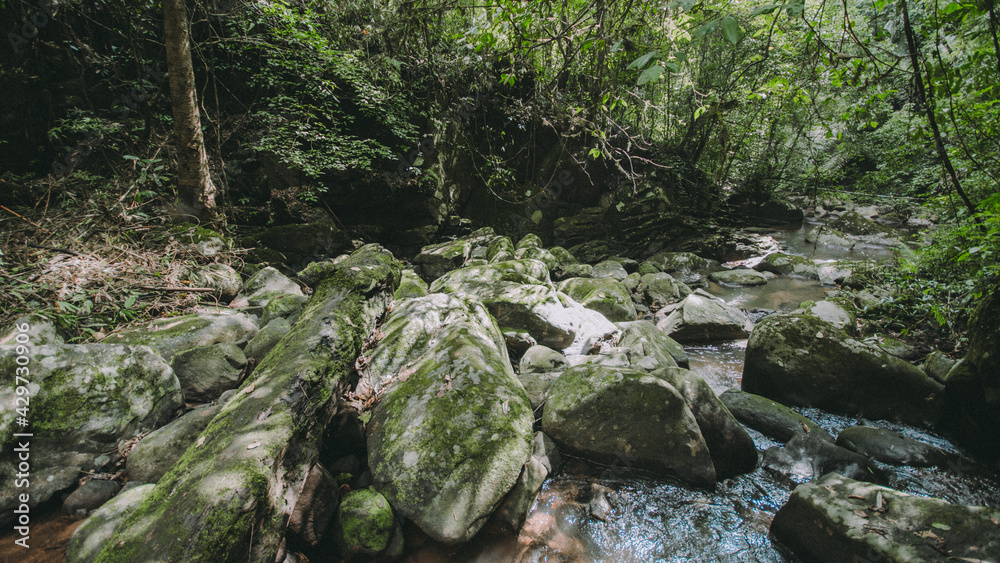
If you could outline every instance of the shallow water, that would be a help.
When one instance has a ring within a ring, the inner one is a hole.
[[[816,245],[805,241],[805,236],[807,232],[825,223],[815,222],[804,222],[800,227],[783,230],[777,230],[768,234],[778,242],[783,252],[815,259],[826,260],[873,260],[880,263],[892,261],[895,256],[893,249],[885,246],[859,243],[850,249],[836,246]]]
[[[685,347],[689,359],[690,369],[696,373],[706,381],[716,394],[720,394],[730,388],[740,389],[746,348],[748,340],[740,340]]]

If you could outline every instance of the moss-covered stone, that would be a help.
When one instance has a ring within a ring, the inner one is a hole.
[[[222,409],[222,405],[207,405],[195,409],[144,437],[131,451],[127,460],[128,479],[140,483],[156,483],[173,465],[190,446],[194,444],[199,435]]]
[[[764,272],[770,272],[775,274],[810,279],[819,279],[818,268],[814,261],[806,257],[782,253],[773,253],[766,256],[759,264],[755,266],[756,270]]]
[[[665,317],[657,323],[657,327],[670,337],[680,342],[696,342],[740,339],[747,337],[754,326],[745,313],[708,294],[698,290],[685,298]]]
[[[90,563],[95,560],[100,551],[105,547],[119,524],[141,504],[154,488],[154,484],[146,484],[123,491],[92,514],[75,530],[66,548],[66,563]]]
[[[234,308],[250,307],[255,308],[263,308],[273,299],[282,295],[289,295],[304,296],[299,285],[282,274],[276,268],[268,267],[259,271],[246,281],[242,290],[233,301],[230,306]]]
[[[677,477],[701,486],[713,486],[716,480],[716,474],[709,451],[694,415],[677,389],[665,381],[641,371],[593,364],[572,367],[562,374],[550,389],[543,417],[543,430],[563,448],[589,459],[601,462],[621,463]]]
[[[248,360],[253,360],[257,365],[271,350],[291,329],[291,324],[285,318],[276,318],[263,327],[247,344],[244,350],[244,353]]]
[[[227,303],[234,299],[242,288],[243,282],[238,272],[230,266],[220,263],[213,263],[196,268],[187,275],[187,279],[193,287],[210,288],[215,290],[214,295],[221,301]]]
[[[644,298],[649,305],[664,305],[674,303],[683,299],[692,293],[691,289],[687,285],[677,281],[671,275],[661,272],[642,275],[640,279],[640,285]]]
[[[487,250],[486,259],[491,262],[501,261],[514,259],[515,248],[511,239],[505,236],[499,236],[492,240],[488,246]]]
[[[234,249],[234,243],[232,239],[221,235],[216,231],[197,225],[189,223],[185,223],[171,228],[168,232],[171,237],[186,245],[193,245],[201,255],[210,257]]]
[[[243,344],[256,334],[257,326],[254,318],[246,314],[235,312],[220,312],[218,313],[203,313],[174,317],[156,319],[143,326],[112,334],[104,340],[105,344],[147,345],[158,353],[169,362],[176,353],[198,346],[207,346],[219,343]]]
[[[178,353],[171,359],[170,364],[178,379],[186,403],[207,403],[215,400],[225,391],[239,386],[241,373],[247,364],[247,359],[242,350],[233,344],[224,343],[207,346],[199,346]]]
[[[719,397],[733,415],[742,423],[753,429],[777,440],[784,442],[792,438],[797,433],[804,432],[819,436],[830,443],[834,442],[834,437],[810,419],[777,402],[762,396],[735,389],[729,389]]]
[[[364,341],[386,309],[399,279],[400,264],[387,252],[372,244],[356,251],[318,286],[295,326],[260,364],[253,376],[212,421],[202,435],[207,439],[194,443],[160,481],[148,499],[126,519],[96,560],[102,562],[143,561],[153,553],[158,560],[202,562],[231,561],[274,561],[284,534],[287,516],[292,511],[309,468],[317,461],[323,426],[333,412],[327,407],[345,388],[349,373]]]
[[[1000,510],[992,507],[975,507],[952,504],[940,499],[914,496],[873,484],[852,480],[837,474],[830,474],[815,482],[796,487],[789,500],[776,514],[771,528],[776,538],[802,558],[811,561],[835,563],[846,561],[937,561],[947,559],[967,561],[991,561],[1000,559]]]
[[[559,291],[564,292],[587,308],[597,311],[613,322],[621,322],[635,320],[636,316],[636,309],[629,292],[622,283],[612,278],[571,278],[561,282],[558,286]]]
[[[623,331],[617,345],[621,348],[627,350],[630,361],[631,367],[648,371],[666,367],[688,367],[689,359],[682,345],[663,333],[651,322],[644,320],[624,322],[615,324]]]
[[[594,278],[609,278],[620,281],[624,279],[628,276],[628,272],[620,262],[615,260],[605,260],[594,265],[591,276]]]
[[[841,413],[899,420],[913,424],[928,425],[937,421],[943,387],[911,364],[852,338],[835,326],[811,315],[774,315],[764,318],[754,329],[748,344],[742,383],[743,390],[770,398],[787,405],[816,407]]]
[[[709,279],[718,283],[737,286],[758,286],[767,284],[767,278],[762,274],[754,270],[746,268],[736,268],[732,269],[716,271],[709,275]]]
[[[50,344],[65,344],[64,339],[52,321],[36,314],[22,316],[0,331],[0,346],[15,346],[19,343],[25,344],[32,347]],[[28,330],[20,330],[25,327]],[[20,342],[17,341],[20,334]]]
[[[837,437],[836,444],[842,447],[887,464],[921,467],[937,465],[945,461],[946,457],[944,452],[932,446],[887,429],[864,426],[856,426],[842,430]]]
[[[543,243],[540,237],[534,233],[528,233],[521,238],[516,245],[515,249],[532,248],[543,248]]]
[[[426,296],[428,293],[428,284],[422,279],[411,269],[405,269],[402,273],[400,284],[394,295],[394,300],[402,300],[406,299]]]
[[[503,282],[508,282],[520,284],[536,284],[551,286],[548,267],[542,261],[531,259],[518,259],[458,269],[443,275],[430,284],[428,292],[433,293],[466,289],[473,291],[486,290]]]
[[[363,561],[390,561],[402,555],[404,546],[402,529],[388,501],[379,493],[372,489],[361,489],[349,492],[343,496],[333,526],[333,538],[340,551],[342,557],[348,562]]]

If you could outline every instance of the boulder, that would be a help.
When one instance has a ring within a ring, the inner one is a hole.
[[[574,264],[561,268],[556,274],[556,279],[562,280],[577,277],[585,278],[588,277],[593,277],[593,266],[589,264]]]
[[[394,295],[394,299],[398,301],[405,299],[417,297],[422,297],[428,295],[428,284],[421,279],[412,269],[404,269],[402,273],[400,284]]]
[[[683,343],[739,339],[747,337],[753,328],[753,324],[744,312],[710,295],[699,290],[671,308],[666,316],[656,324],[658,328],[673,339]]]
[[[949,372],[957,362],[940,351],[936,350],[926,356],[921,367],[925,373],[937,381],[945,384]]]
[[[608,278],[620,281],[624,279],[628,276],[628,272],[619,261],[611,260],[605,260],[593,266],[592,278]]]
[[[899,420],[907,423],[928,426],[937,420],[943,387],[911,364],[852,338],[832,324],[807,314],[771,315],[759,321],[750,337],[747,348],[742,383],[742,390],[770,398],[787,405],[813,407],[850,415]]]
[[[837,563],[848,561],[995,561],[1000,559],[1000,509],[958,505],[939,499],[914,496],[877,485],[853,480],[837,474],[830,474],[815,482],[798,486],[774,518],[771,529],[777,539],[801,558],[811,561]]]
[[[773,253],[764,257],[754,268],[755,270],[793,277],[800,277],[808,279],[819,279],[818,268],[813,260],[800,256],[782,253]]]
[[[47,318],[32,314],[19,317],[9,326],[0,332],[0,346],[14,346],[22,344],[34,347],[49,344],[64,344],[65,342],[55,325]]]
[[[844,213],[839,217],[830,223],[830,227],[837,230],[850,235],[870,235],[882,233],[895,233],[892,229],[884,225],[877,223],[853,210]]]
[[[551,283],[548,268],[542,261],[530,259],[512,260],[462,268],[445,274],[430,284],[429,293],[452,292],[477,293],[486,293],[491,289],[501,284],[507,283],[522,284],[536,284],[551,287]]]
[[[562,281],[558,286],[559,291],[564,292],[587,308],[597,311],[612,322],[630,321],[635,319],[637,313],[629,292],[619,280],[608,277],[602,278],[572,278]]]
[[[104,504],[86,519],[74,532],[67,545],[66,552],[66,563],[90,563],[96,560],[97,556],[109,541],[115,530],[123,520],[144,502],[154,488],[153,483],[126,489]]]
[[[348,562],[390,561],[403,555],[404,542],[402,529],[388,501],[379,493],[371,488],[347,492],[339,506],[332,530],[334,542],[338,547],[342,558]]]
[[[909,362],[917,360],[920,356],[919,351],[914,347],[896,338],[882,334],[877,334],[865,339],[864,342],[869,345],[880,349],[891,355]]]
[[[543,433],[537,433],[532,443],[532,455],[525,463],[519,476],[513,488],[504,498],[491,518],[489,528],[503,533],[517,534],[521,529],[546,479],[550,473],[551,467],[546,459],[546,453],[539,437],[544,437]]]
[[[260,326],[264,326],[278,318],[283,318],[287,320],[290,325],[295,323],[309,298],[302,295],[292,294],[283,294],[273,297],[264,307],[260,322]]]
[[[587,364],[570,368],[560,376],[550,390],[542,420],[544,430],[561,448],[598,462],[622,461],[636,467],[678,477],[695,485],[712,487],[716,480],[716,473],[709,450],[694,415],[679,391],[666,381],[638,370]]]
[[[121,486],[115,481],[100,479],[91,479],[79,487],[65,499],[62,506],[63,512],[72,518],[81,519],[85,518],[93,511],[100,507],[120,492]]]
[[[243,280],[237,271],[230,266],[220,263],[211,263],[204,266],[200,266],[188,274],[187,278],[193,287],[211,288],[215,290],[213,294],[222,302],[228,303],[236,297],[242,288]]]
[[[518,250],[528,248],[543,248],[543,242],[537,234],[533,233],[528,233],[519,240],[515,248]]]
[[[147,345],[169,362],[178,352],[200,346],[208,346],[221,343],[226,343],[239,345],[247,342],[256,334],[258,327],[253,316],[237,312],[220,312],[216,313],[200,313],[174,317],[156,319],[142,326],[109,335],[102,343],[109,344]]]
[[[858,264],[863,262],[845,260],[817,263],[817,273],[819,278],[820,284],[828,286],[840,285],[848,278],[852,275]]]
[[[127,459],[127,470],[130,481],[141,483],[156,483],[195,442],[201,433],[222,409],[222,404],[198,407],[146,436],[134,446]]]
[[[467,320],[455,320],[431,332],[415,317],[410,332],[427,331],[426,337],[413,339],[429,342],[410,355],[409,362],[376,406],[367,427],[368,459],[376,489],[384,495],[399,514],[411,520],[433,539],[450,544],[465,542],[480,530],[503,497],[511,490],[529,457],[533,415],[527,395],[513,373],[499,330],[492,321],[484,323],[467,313]],[[384,340],[375,347],[392,346]]]
[[[787,407],[767,398],[735,389],[730,389],[718,396],[738,421],[763,434],[782,442],[786,442],[799,433],[808,433],[833,443],[834,437],[811,420]]]
[[[837,436],[836,444],[842,447],[874,459],[880,462],[898,466],[902,465],[918,467],[934,466],[943,463],[946,458],[944,452],[932,446],[905,436],[897,432],[885,429],[863,426],[857,426],[843,429]]]
[[[799,309],[793,311],[793,314],[805,314],[814,316],[833,325],[839,329],[847,333],[852,335],[857,333],[857,320],[854,306],[839,299],[837,301],[825,300],[813,302],[806,302],[801,304]]]
[[[241,375],[247,364],[247,358],[239,347],[227,343],[208,346],[199,346],[175,354],[169,363],[180,383],[185,402],[190,403],[205,403],[213,401],[224,391],[238,387]]]
[[[82,472],[98,471],[112,460],[106,453],[117,449],[118,443],[167,423],[183,405],[180,386],[170,366],[148,347],[99,344],[62,345],[31,346],[28,382],[22,386],[13,385],[19,356],[16,347],[0,346],[0,372],[11,378],[0,390],[0,404],[10,405],[0,412],[0,474],[14,476],[17,457],[14,448],[25,443],[29,444],[31,457],[31,490],[29,506],[33,508],[53,497],[57,492],[75,485]],[[15,486],[16,480],[12,477],[0,482],[0,522],[7,523],[13,519],[19,493],[25,492]],[[30,392],[30,426],[24,430],[34,435],[28,439],[13,436],[26,427],[15,424],[21,414],[16,411],[18,388]]]
[[[429,282],[433,281],[448,272],[459,268],[470,258],[474,248],[481,245],[487,245],[496,237],[491,228],[486,228],[475,232],[469,236],[424,247],[418,255],[413,259],[413,263],[418,266],[422,278]]]
[[[631,367],[648,371],[664,367],[676,367],[689,368],[689,360],[687,354],[682,345],[659,330],[652,322],[644,320],[615,323],[622,333],[618,341],[618,347],[627,351]]]
[[[298,284],[294,282],[274,268],[269,266],[259,271],[246,281],[241,291],[229,306],[233,308],[262,308],[274,297],[287,294],[303,296],[302,291]]]
[[[755,470],[758,461],[757,450],[753,440],[705,381],[692,371],[676,367],[666,367],[654,371],[650,374],[671,384],[681,395],[694,415],[711,455],[717,478],[721,480]]]
[[[798,432],[783,447],[775,446],[765,451],[762,464],[763,467],[796,483],[804,483],[818,478],[826,474],[834,472],[859,480],[885,482],[885,474],[867,457],[836,445],[818,434]]]
[[[276,318],[263,327],[247,344],[243,352],[249,362],[252,360],[255,364],[259,364],[263,359],[274,347],[291,329],[291,324],[285,318]]]
[[[767,277],[757,271],[746,268],[735,268],[733,269],[716,271],[709,275],[709,279],[718,283],[737,286],[758,286],[767,284]]]
[[[514,259],[531,259],[540,261],[544,263],[551,273],[562,265],[561,261],[553,255],[550,251],[540,247],[529,246],[515,250]]]
[[[251,380],[225,404],[193,446],[189,447],[168,473],[162,477],[147,500],[121,524],[96,561],[142,561],[154,554],[157,560],[190,561],[223,561],[234,557],[249,561],[275,561],[284,538],[289,514],[293,513],[309,471],[318,459],[322,431],[334,413],[337,399],[345,390],[362,345],[386,311],[399,280],[400,264],[387,252],[373,244],[358,249],[319,284],[294,327],[256,369]]]
[[[644,274],[640,277],[640,281],[643,295],[647,303],[651,305],[664,305],[674,303],[681,300],[692,293],[691,289],[683,283],[679,282],[668,274],[660,272],[661,273]]]
[[[500,236],[493,239],[487,247],[486,259],[490,262],[494,262],[505,261],[514,259],[514,254],[516,250],[511,239],[505,236]]]
[[[337,510],[340,499],[338,483],[334,476],[320,463],[315,463],[309,470],[304,480],[293,510],[288,519],[288,531],[292,539],[298,543],[316,547],[324,537]]]
[[[205,257],[213,257],[234,248],[234,240],[224,236],[213,230],[190,223],[184,223],[174,227],[169,230],[170,237],[177,240],[185,246],[193,246],[198,253]]]
[[[566,357],[561,353],[544,346],[536,345],[528,349],[521,358],[519,364],[519,373],[522,375],[526,374],[541,373],[559,372],[563,371],[569,367]]]

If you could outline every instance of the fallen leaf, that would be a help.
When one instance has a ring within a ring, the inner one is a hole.
[[[818,339],[820,339],[824,338],[824,336],[822,332],[818,332],[816,335],[817,340]]]
[[[864,518],[868,518],[870,516],[863,510],[854,510],[853,512],[860,517]]]
[[[951,529],[948,525],[941,523],[934,523],[933,522],[932,527],[945,531],[949,531]]]
[[[269,417],[272,412],[272,408],[269,408],[265,410],[261,412],[260,412],[257,418],[260,421],[264,420]]]
[[[415,368],[411,367],[413,366],[407,367],[405,366],[398,372],[397,379],[404,382],[407,381],[410,376],[415,372]]]
[[[858,495],[854,494],[848,496],[848,498],[853,499],[863,500],[867,500],[865,496]]]
[[[990,521],[996,525],[1000,525],[1000,521],[998,521],[995,517],[991,517],[990,520]]]
[[[807,425],[808,424],[802,423],[802,427],[804,432],[807,434],[811,432],[811,428]]]
[[[349,269],[352,271],[361,271],[361,268],[357,267],[350,267]]]
[[[501,409],[504,414],[510,413],[509,412],[510,408],[509,406],[509,402],[510,401],[506,400],[501,404]]]
[[[200,436],[196,443],[196,448],[200,447],[205,442],[206,438],[204,436]]]
[[[924,530],[926,531],[914,532],[916,536],[927,539],[933,539],[940,540],[941,538],[929,530]]]
[[[260,441],[256,440],[248,444],[246,449],[249,450],[259,447],[260,443]]]

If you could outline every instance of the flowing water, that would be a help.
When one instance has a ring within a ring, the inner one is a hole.
[[[627,563],[707,561],[732,562],[793,562],[799,559],[770,540],[770,521],[791,494],[792,484],[762,469],[724,481],[710,491],[686,486],[678,482],[641,475],[623,467],[597,467],[571,458],[561,472],[546,482],[519,537],[492,537],[484,534],[458,552],[437,551],[435,557],[423,557],[430,552],[418,550],[409,554],[408,561],[539,562],[557,561]],[[845,427],[861,424],[892,429],[937,447],[953,455],[945,466],[928,468],[895,467],[878,464],[888,474],[890,487],[916,495],[938,497],[954,503],[997,506],[1000,502],[1000,477],[996,471],[965,456],[946,439],[930,432],[882,421],[860,419],[809,409],[798,409],[835,435]],[[746,310],[791,311],[804,301],[823,299],[830,289],[813,280],[779,277],[760,287],[729,287],[711,283],[706,290]],[[717,394],[740,386],[747,339],[687,347],[691,369],[705,379]],[[859,245],[852,248],[817,247],[805,242],[805,233],[816,224],[806,224],[802,228],[772,233],[784,252],[822,260],[892,260],[892,249]],[[613,509],[604,521],[590,515],[587,504],[596,484],[608,488]],[[781,444],[748,428],[760,452]],[[741,261],[752,266],[755,259]]]

